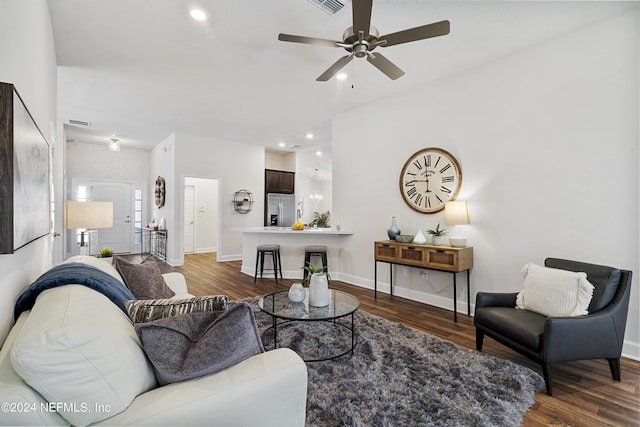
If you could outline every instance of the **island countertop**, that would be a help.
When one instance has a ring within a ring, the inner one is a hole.
[[[319,228],[307,227],[303,230],[293,230],[287,227],[244,227],[232,228],[233,231],[242,232],[242,264],[241,271],[254,277],[257,267],[257,246],[264,244],[276,244],[280,246],[281,261],[283,277],[291,279],[301,279],[303,275],[303,270],[306,246],[313,246],[322,245],[327,247],[327,252],[329,271],[335,273],[340,272],[340,260],[344,246],[348,244],[350,237],[354,234],[352,227],[341,226],[339,232],[335,226],[328,228]],[[270,265],[271,259],[267,257],[266,262]],[[266,277],[273,277],[272,272],[270,276],[265,273]],[[264,268],[268,270],[272,267],[268,266]]]
[[[352,235],[353,233],[350,227],[343,227],[338,231],[336,227],[326,228],[318,227],[320,228],[306,227],[302,230],[294,230],[289,227],[283,227],[266,226],[262,227],[253,227],[233,228],[232,231],[239,231],[245,233],[279,234],[304,235],[316,234],[323,235]]]

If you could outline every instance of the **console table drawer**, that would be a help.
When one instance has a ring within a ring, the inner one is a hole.
[[[467,247],[460,250],[428,248],[427,255],[426,264],[430,267],[456,272],[463,271],[472,268],[473,264],[473,253],[471,247]]]
[[[404,264],[411,265],[422,266],[428,263],[427,257],[429,252],[426,247],[414,246],[399,246],[399,256],[397,262]]]
[[[375,242],[374,248],[375,252],[375,260],[394,262],[398,259],[398,245],[393,243]]]

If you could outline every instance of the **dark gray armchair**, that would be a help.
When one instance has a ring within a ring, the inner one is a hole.
[[[585,272],[589,281],[595,287],[587,315],[571,317],[549,317],[530,311],[515,308],[517,293],[477,293],[474,322],[476,329],[476,349],[481,352],[485,335],[541,364],[548,394],[552,395],[550,363],[578,360],[599,359],[608,359],[613,379],[620,381],[620,362],[627,317],[630,294],[632,272],[604,266],[553,258],[547,258],[544,266],[576,272]]]

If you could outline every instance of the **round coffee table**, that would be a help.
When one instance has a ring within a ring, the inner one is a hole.
[[[278,326],[293,322],[312,322],[323,321],[330,322],[337,328],[345,328],[351,332],[351,346],[345,351],[323,358],[308,359],[302,358],[307,362],[313,362],[334,359],[353,352],[356,342],[354,328],[354,314],[359,307],[360,301],[354,296],[342,291],[330,289],[329,305],[325,307],[315,307],[309,305],[309,290],[305,289],[306,295],[304,301],[296,303],[289,300],[287,291],[281,291],[268,294],[261,297],[258,303],[260,310],[272,317],[272,326],[268,329],[273,329],[274,335],[274,349],[277,345]],[[348,316],[352,317],[350,323],[342,323],[337,320]]]

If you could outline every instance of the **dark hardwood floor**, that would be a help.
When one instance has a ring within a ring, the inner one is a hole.
[[[535,402],[524,418],[523,426],[640,426],[640,362],[629,359],[621,359],[622,382],[613,381],[606,360],[583,361],[554,364],[552,369],[554,396],[550,397],[543,391],[536,393]],[[453,312],[387,294],[378,293],[378,300],[373,299],[373,291],[337,281],[331,281],[330,286],[350,293],[360,298],[362,310],[424,331],[470,349],[475,349],[475,330],[472,317],[458,314],[458,323],[453,323]],[[241,261],[217,263],[215,253],[186,255],[184,266],[172,268],[160,262],[162,272],[177,271],[185,275],[190,292],[195,295],[227,294],[232,300],[256,296],[279,290],[287,290],[295,280],[283,280],[277,286],[273,278],[258,279],[254,285],[253,278],[240,272]],[[486,337],[483,352],[527,366],[540,373],[540,366]]]

